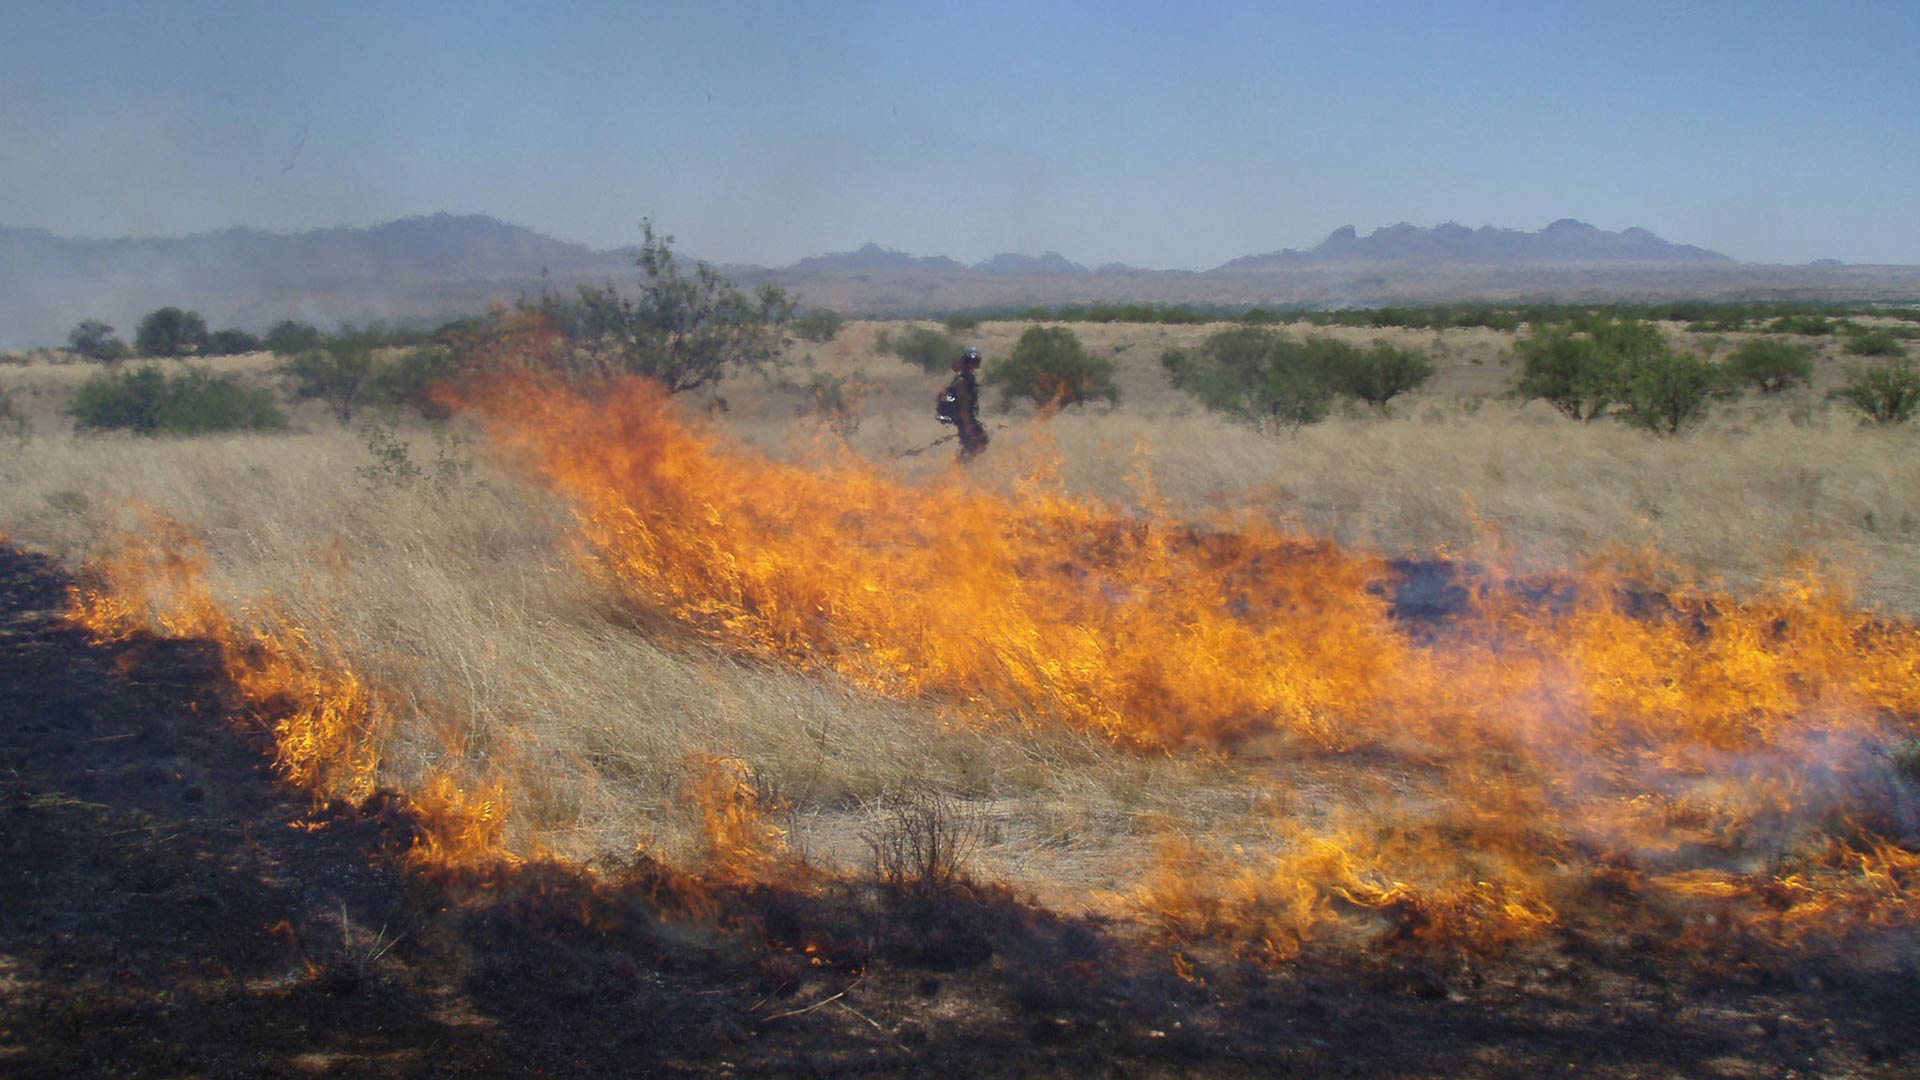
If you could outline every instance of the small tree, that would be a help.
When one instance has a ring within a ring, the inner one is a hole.
[[[1349,362],[1334,369],[1332,375],[1335,389],[1364,401],[1376,409],[1382,408],[1392,398],[1420,386],[1434,374],[1434,367],[1423,355],[1382,343],[1377,343],[1369,349],[1358,352]]]
[[[124,359],[130,351],[126,343],[117,336],[114,327],[99,319],[86,319],[75,325],[68,335],[69,349],[76,354],[98,361],[107,362]]]
[[[1002,389],[1003,403],[1023,397],[1042,407],[1063,408],[1101,399],[1117,404],[1120,390],[1114,382],[1115,366],[1111,360],[1089,354],[1069,328],[1033,326],[1026,330],[1009,356],[989,369],[982,378],[985,383]]]
[[[208,336],[204,351],[205,356],[228,356],[245,354],[260,351],[262,347],[261,339],[245,331],[233,327],[214,332]]]
[[[657,379],[671,394],[695,389],[718,380],[731,367],[760,368],[773,359],[783,344],[782,329],[792,316],[794,304],[781,289],[768,284],[750,298],[705,261],[697,262],[693,277],[683,276],[671,249],[672,237],[656,234],[650,220],[642,222],[644,241],[636,263],[644,273],[640,294],[631,309],[631,334],[622,358],[624,371]]]
[[[287,382],[289,395],[296,401],[320,399],[343,425],[351,424],[355,408],[369,395],[379,373],[376,351],[384,336],[376,325],[357,331],[347,325],[340,332],[325,339],[320,346],[281,360],[276,371]]]
[[[1622,386],[1620,396],[1625,422],[1653,431],[1673,435],[1703,415],[1710,399],[1721,383],[1720,372],[1712,363],[1693,353],[1663,347],[1652,353],[1638,357],[1632,363]]]
[[[292,320],[283,320],[270,327],[264,339],[265,347],[279,356],[289,357],[322,347],[323,336],[317,328],[309,324]]]
[[[1777,393],[1795,385],[1805,385],[1810,381],[1813,369],[1813,350],[1804,345],[1753,337],[1739,347],[1728,359],[1727,368],[1732,377],[1767,394]]]
[[[157,309],[143,318],[136,332],[135,346],[140,355],[151,357],[180,357],[201,351],[207,342],[208,333],[204,319],[198,313],[170,306]]]
[[[1870,421],[1882,424],[1902,423],[1911,418],[1920,406],[1920,372],[1910,360],[1902,358],[1893,362],[1872,367],[1850,369],[1848,383],[1835,395],[1856,408]]]

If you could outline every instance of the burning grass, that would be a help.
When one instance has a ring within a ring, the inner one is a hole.
[[[1052,903],[1127,915],[1172,942],[1214,941],[1263,960],[1344,948],[1493,951],[1552,934],[1800,946],[1913,927],[1920,820],[1912,778],[1895,764],[1920,718],[1920,638],[1911,624],[1864,608],[1829,571],[1796,566],[1736,595],[1640,556],[1545,573],[1488,529],[1437,569],[1444,604],[1410,604],[1408,567],[1254,509],[1197,514],[1187,480],[1172,496],[1155,490],[1156,456],[1134,463],[1127,502],[1082,494],[1086,455],[1039,453],[987,477],[916,462],[918,484],[838,448],[786,462],[749,451],[637,383],[591,398],[530,382],[479,387],[467,404],[500,460],[454,493],[357,491],[345,469],[310,466],[259,441],[97,451],[161,506],[198,505],[190,531],[150,517],[102,548],[75,613],[103,635],[136,624],[216,640],[235,681],[273,732],[283,773],[326,798],[402,790],[428,823],[415,858],[426,866],[510,865],[642,849],[656,865],[737,884],[852,872],[900,794],[929,789],[963,800],[978,823],[972,872],[1038,890]],[[119,511],[90,501],[85,541],[97,547]],[[256,455],[257,477],[218,462]]]

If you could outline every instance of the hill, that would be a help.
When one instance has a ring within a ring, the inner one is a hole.
[[[1452,263],[1492,266],[1642,263],[1653,264],[1733,264],[1729,256],[1695,246],[1671,243],[1640,227],[1613,232],[1565,217],[1535,232],[1484,226],[1476,230],[1451,222],[1428,229],[1405,223],[1384,227],[1363,238],[1351,224],[1335,230],[1320,245],[1305,251],[1290,249],[1233,259],[1222,266],[1221,270],[1249,270],[1335,263]]]

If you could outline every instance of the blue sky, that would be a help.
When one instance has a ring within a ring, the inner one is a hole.
[[[0,224],[42,226],[67,235],[177,235],[239,225],[284,229],[367,224],[434,211],[481,212],[599,247],[634,243],[646,215],[706,259],[774,264],[866,242],[971,261],[1002,251],[1058,250],[1081,262],[1200,269],[1239,255],[1315,244],[1336,226],[1457,222],[1532,229],[1567,215],[1613,230],[1636,225],[1754,262],[1920,262],[1920,3],[849,3],[104,3],[0,0]]]

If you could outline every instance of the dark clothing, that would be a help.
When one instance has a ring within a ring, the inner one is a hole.
[[[960,458],[971,458],[985,449],[990,438],[978,415],[979,393],[976,377],[970,366],[961,370],[948,385],[944,396],[951,400],[952,422],[957,430],[960,442]]]

